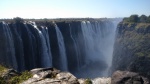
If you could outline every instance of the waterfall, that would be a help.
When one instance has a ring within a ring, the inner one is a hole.
[[[55,27],[57,36],[58,44],[59,48],[60,58],[58,58],[60,62],[60,67],[61,65],[60,69],[66,71],[68,70],[68,66],[66,65],[68,65],[67,61],[67,57],[65,47],[64,40],[61,32],[56,24],[55,23]]]
[[[11,67],[15,68],[13,69],[18,69],[18,66],[15,55],[14,41],[12,35],[12,34],[8,25],[8,23],[7,25],[4,21],[2,24],[3,25],[3,29],[6,42],[6,46],[5,44],[6,50],[6,54],[5,52],[6,60],[5,60],[10,66]],[[2,51],[1,50],[1,52],[2,52]]]
[[[75,48],[76,57],[77,61],[77,70],[79,70],[81,65],[80,59],[81,60],[79,57],[80,54],[78,53],[80,53],[78,48],[77,45],[75,38],[76,37],[73,37],[72,33],[72,29],[69,23],[70,32],[70,36],[73,41],[73,44],[75,45],[73,45]]]
[[[20,71],[28,69],[29,70],[33,68],[40,67],[55,67],[63,71],[69,71],[75,75],[75,76],[84,78],[105,77],[109,76],[109,71],[111,66],[114,41],[116,28],[119,21],[114,22],[116,21],[105,19],[107,20],[103,20],[75,21],[51,22],[47,23],[37,22],[38,23],[32,22],[23,22],[12,24],[11,22],[9,25],[6,23],[0,23],[0,34],[1,32],[0,40],[1,44],[0,45],[0,63],[3,63],[16,69]]]
[[[15,38],[14,40],[15,52],[18,66],[18,70],[21,71],[25,70],[25,66],[24,53],[24,48],[22,39],[20,35],[19,36],[19,31],[17,31],[17,26],[14,24],[13,24],[11,29],[13,36],[13,38]],[[10,24],[10,26],[11,26],[11,25]]]
[[[79,47],[84,49],[84,50],[85,56],[81,55],[78,56],[78,58],[84,57],[82,58],[85,58],[81,61],[85,61],[80,65],[81,67],[79,69],[79,70],[80,71],[75,73],[77,77],[96,77],[96,75],[103,76],[105,76],[106,77],[110,75],[108,73],[110,68],[112,57],[113,47],[114,43],[115,31],[115,27],[113,23],[109,21],[93,21],[95,22],[89,21],[82,21],[81,24],[81,29],[83,37],[82,42],[84,42],[84,48],[83,47]],[[73,38],[71,35],[72,39],[76,39],[77,38]],[[77,47],[77,44],[76,45]]]
[[[47,27],[46,30],[43,26],[42,29],[42,31],[38,29],[35,23],[33,25],[36,30],[37,30],[40,37],[39,39],[40,39],[41,44],[40,49],[41,47],[41,54],[40,52],[41,60],[41,66],[44,67],[52,67],[52,58],[50,48],[50,44],[48,35],[47,31]]]

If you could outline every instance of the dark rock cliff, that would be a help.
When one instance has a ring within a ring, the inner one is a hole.
[[[116,39],[114,47],[113,60],[112,67],[112,71],[119,70],[127,70],[140,73],[141,74],[150,77],[150,44],[150,23],[136,23],[122,22],[118,25],[117,30]]]

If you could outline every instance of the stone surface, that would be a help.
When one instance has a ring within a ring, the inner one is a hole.
[[[2,74],[2,77],[5,79],[10,79],[12,77],[21,75],[22,74],[12,69],[8,69],[5,73]]]
[[[68,72],[60,72],[59,70],[52,68],[36,68],[38,69],[34,69],[30,71],[33,75],[33,77],[29,79],[28,80],[23,82],[22,84],[79,84],[79,83],[76,77],[70,73]]]
[[[111,84],[111,78],[108,78],[105,77],[101,78],[96,78],[92,80],[92,83],[95,84]]]
[[[80,84],[84,84],[84,83],[86,79],[84,79],[80,78],[82,79],[78,79],[79,83]]]
[[[70,73],[68,72],[62,72],[56,75],[56,79],[62,80],[66,81],[71,84],[78,84],[78,81],[76,77]]]
[[[111,84],[149,84],[149,83],[148,79],[138,74],[138,73],[126,71],[117,71],[113,73],[111,81]]]

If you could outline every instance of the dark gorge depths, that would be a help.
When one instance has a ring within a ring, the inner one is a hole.
[[[78,77],[88,77],[90,78],[104,76],[108,76],[109,70],[111,66],[112,55],[113,51],[113,47],[116,27],[119,20],[111,19],[103,19],[101,20],[88,20],[66,21],[61,21],[39,22],[30,22],[32,21],[24,22],[19,22],[13,23],[1,22],[0,25],[0,34],[1,32],[0,39],[0,60],[1,64],[3,64],[13,68],[19,71],[28,70],[35,68],[42,67],[54,67],[63,71],[69,71]]]

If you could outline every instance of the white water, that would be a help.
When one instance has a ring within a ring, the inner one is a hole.
[[[79,61],[82,59],[79,59],[79,53],[80,53],[78,48],[77,45],[75,38],[76,37],[73,37],[72,33],[72,29],[69,23],[70,33],[71,36],[70,36],[73,41],[73,42],[75,49],[77,59],[77,63],[78,67],[77,65],[77,70],[79,70],[81,66],[81,62]]]
[[[3,28],[6,40],[6,48],[7,46],[6,55],[6,60],[7,58],[6,62],[7,60],[10,66],[11,65],[13,68],[18,69],[18,67],[15,55],[14,41],[12,35],[12,34],[8,25],[9,24],[5,24],[3,21]]]
[[[41,52],[41,58],[42,56],[41,61],[42,67],[52,67],[52,57],[50,49],[49,43],[46,42],[50,42],[48,40],[48,36],[46,32],[45,35],[46,33],[46,38],[44,35],[42,32],[42,30],[41,32],[37,27],[35,23],[34,25],[33,25],[36,30],[37,30],[40,37],[39,39],[41,39],[41,45],[42,43],[41,47],[42,51]],[[44,32],[44,29],[43,31]]]
[[[108,76],[108,73],[111,66],[113,49],[115,33],[117,23],[108,21],[82,21],[81,24],[82,25],[78,24],[76,25],[81,26],[76,30],[74,26],[69,24],[69,31],[72,45],[69,44],[70,47],[74,48],[75,55],[69,55],[72,56],[77,56],[75,57],[74,65],[76,66],[70,66],[74,68],[75,68],[74,74],[78,77],[90,77],[88,78],[96,77],[100,77],[104,76],[104,77]],[[34,63],[38,62],[34,60],[34,56],[36,59],[35,53],[33,52],[38,52],[38,61],[40,61],[36,64],[41,64],[40,68],[41,67],[56,67],[52,65],[52,58],[51,49],[53,49],[54,48],[50,48],[50,41],[49,37],[48,28],[47,27],[43,27],[37,28],[36,24],[32,22],[31,26],[32,24],[31,30],[26,24],[25,27],[28,35],[26,35],[29,42],[27,42],[27,46],[30,48],[31,52],[30,52],[28,51],[30,56],[31,53],[32,59],[30,61]],[[55,27],[58,44],[57,43],[59,50],[55,53],[59,53],[58,60],[58,61],[53,60],[59,64],[59,69],[65,71],[69,70],[68,69],[68,60],[74,60],[72,59],[67,59],[67,54],[65,54],[70,52],[66,50],[63,35],[66,32],[61,32],[57,25],[54,22]],[[8,47],[7,52],[9,52],[7,56],[7,60],[9,60],[10,64],[12,61],[12,66],[17,68],[17,65],[15,55],[14,43],[13,38],[11,34],[10,28],[5,24],[4,26],[3,24],[3,29],[5,32],[5,40],[6,38],[8,43],[6,46]],[[35,46],[32,46],[34,42],[37,48],[37,46],[39,47],[35,50]],[[21,39],[26,39],[25,35],[24,37],[21,37]],[[37,44],[35,41],[37,41],[36,39],[38,39],[38,40]],[[9,57],[10,53],[12,56]],[[29,56],[28,59],[30,59],[31,57]],[[31,64],[32,67],[33,66],[34,64]],[[27,61],[28,63],[28,60],[24,60]],[[67,43],[66,46],[68,46]]]
[[[81,28],[84,40],[83,38],[83,43],[85,48],[82,48],[86,51],[85,52],[84,60],[81,61],[85,61],[85,64],[82,64],[81,68],[80,66],[80,73],[76,73],[79,74],[80,74],[81,78],[84,75],[88,77],[95,77],[99,75],[99,76],[103,77],[107,77],[108,75],[109,69],[111,66],[112,57],[114,41],[115,33],[116,26],[114,26],[118,24],[114,24],[111,22],[107,21],[103,21],[99,22],[99,21],[91,23],[90,21],[82,21],[81,24]],[[92,65],[93,69],[90,68]],[[78,58],[80,58],[79,56]],[[96,66],[95,64],[96,62]],[[82,70],[83,68],[83,72]]]
[[[57,25],[55,24],[56,33],[58,42],[59,49],[60,57],[57,59],[60,59],[60,67],[61,65],[60,69],[64,71],[67,71],[68,69],[67,57],[66,52],[64,41],[62,34]]]

